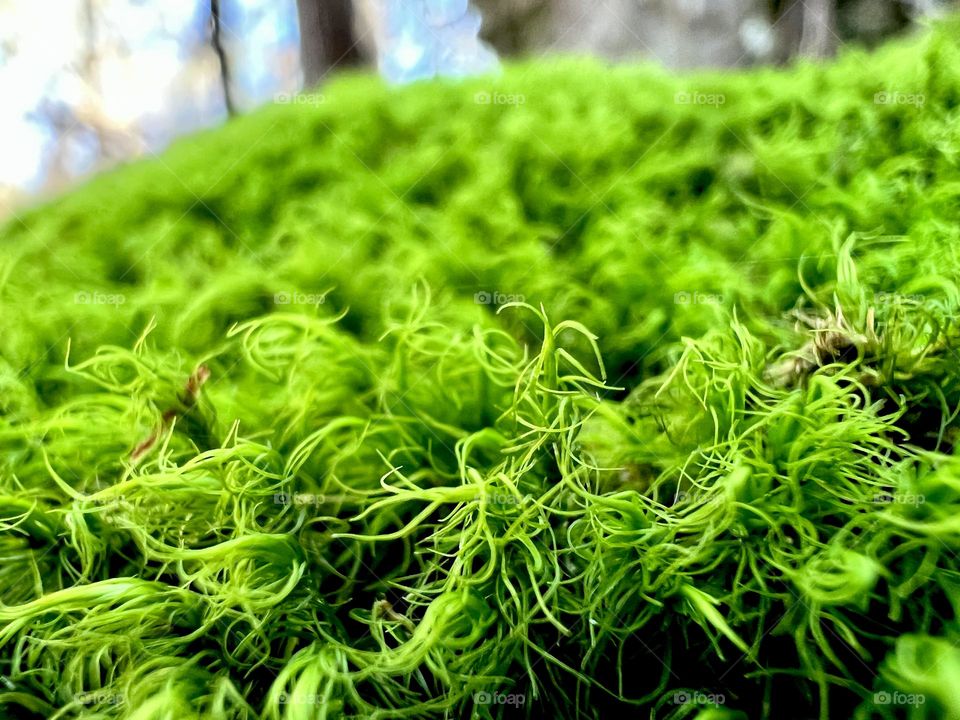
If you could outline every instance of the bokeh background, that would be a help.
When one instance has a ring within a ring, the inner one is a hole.
[[[177,136],[217,124],[266,102],[285,101],[295,92],[323,84],[340,72],[367,67],[377,69],[393,82],[406,82],[436,74],[459,75],[493,70],[500,60],[526,55],[590,54],[616,61],[648,60],[678,69],[788,63],[800,57],[828,58],[844,43],[874,44],[914,27],[958,4],[950,0],[472,0],[323,0],[0,0],[0,219],[18,208],[59,192],[95,172],[161,150]]]

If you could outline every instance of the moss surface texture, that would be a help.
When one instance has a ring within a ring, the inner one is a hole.
[[[960,24],[951,22],[870,54],[853,50],[827,66],[674,77],[652,67],[607,67],[586,60],[512,66],[500,77],[389,89],[371,77],[349,76],[297,102],[273,105],[94,182],[6,224],[0,243],[0,716],[14,718],[252,719],[377,718],[960,718],[960,354]]]

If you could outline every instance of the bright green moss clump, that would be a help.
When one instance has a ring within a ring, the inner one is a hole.
[[[327,89],[324,102],[276,106],[179,144],[160,158],[111,173],[0,232],[0,717],[166,718],[630,717],[683,718],[960,718],[960,434],[960,30],[955,24],[868,55],[852,51],[829,67],[674,78],[652,68],[606,68],[590,62],[516,66],[500,78],[387,89],[371,78],[348,78]]]

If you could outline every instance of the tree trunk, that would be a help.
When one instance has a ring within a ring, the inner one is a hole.
[[[358,64],[362,59],[354,34],[352,5],[350,0],[297,0],[300,35],[300,53],[304,87],[313,87],[334,68]]]
[[[777,22],[782,40],[785,60],[796,54],[816,58],[824,58],[834,55],[838,47],[835,0],[787,0]]]

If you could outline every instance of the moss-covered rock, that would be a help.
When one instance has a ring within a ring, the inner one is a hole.
[[[955,22],[870,54],[850,50],[833,65],[674,77],[652,67],[610,67],[584,60],[512,66],[500,77],[389,88],[369,76],[349,77],[298,103],[274,106],[185,140],[158,157],[105,175],[0,229],[0,711],[13,718],[608,717],[634,707],[655,717],[951,717],[956,708],[958,623],[960,337],[960,25]]]

